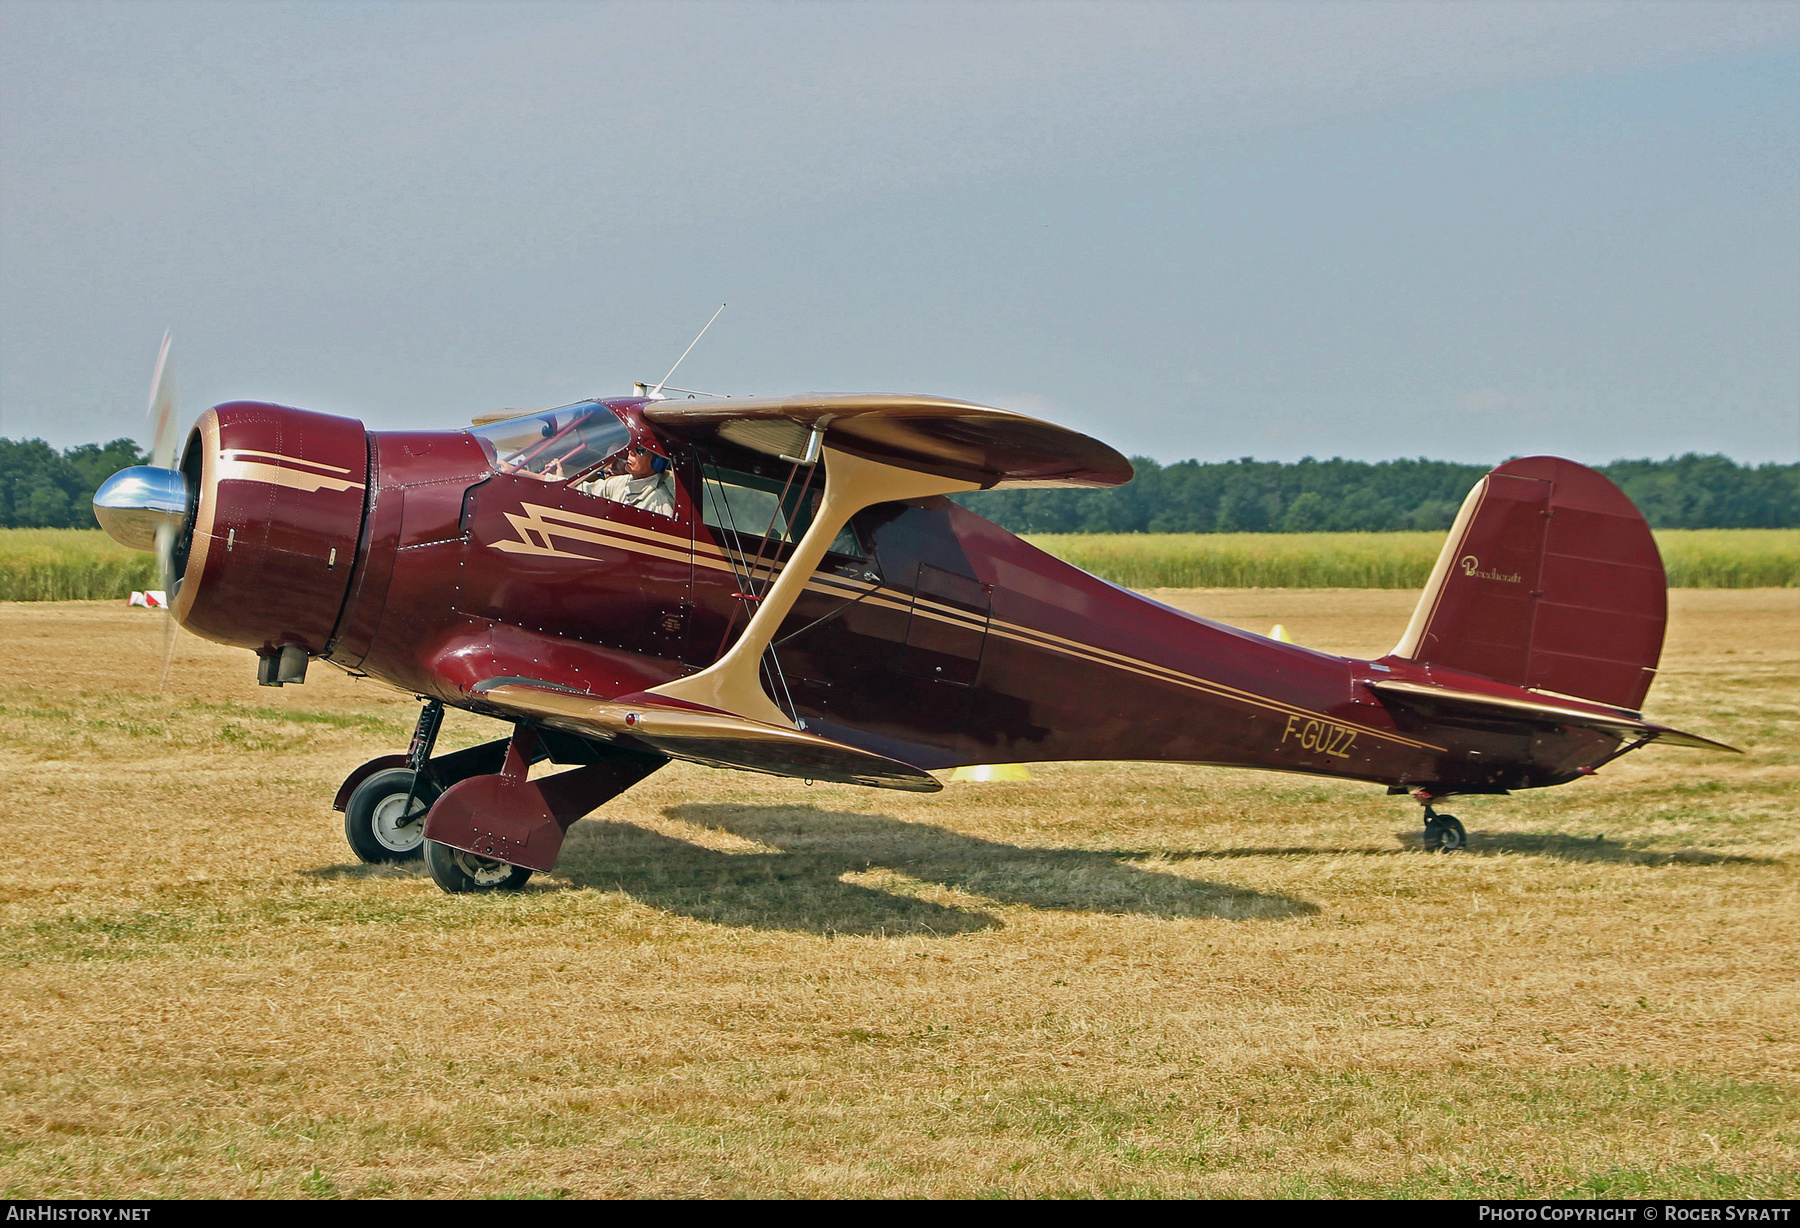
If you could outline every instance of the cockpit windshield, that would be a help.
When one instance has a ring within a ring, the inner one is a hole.
[[[599,403],[589,402],[547,410],[471,428],[471,433],[483,442],[499,471],[550,481],[562,481],[586,473],[626,446],[631,436],[628,428],[611,409]]]

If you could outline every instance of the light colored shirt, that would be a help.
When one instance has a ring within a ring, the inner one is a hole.
[[[626,474],[615,475],[596,482],[584,483],[581,488],[587,493],[672,518],[675,512],[669,473],[665,471],[645,478],[633,478]]]

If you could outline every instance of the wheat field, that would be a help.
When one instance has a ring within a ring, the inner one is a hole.
[[[1446,536],[1442,531],[1373,533],[1103,534],[1027,535],[1033,544],[1094,574],[1127,587],[1322,587],[1420,589],[1426,583]],[[1671,588],[1747,588],[1800,586],[1800,529],[1670,530],[1654,531]]]
[[[133,590],[157,586],[154,556],[121,546],[99,529],[6,529],[0,529],[0,601],[55,601],[121,598]]]
[[[161,698],[159,616],[112,603],[0,604],[0,800],[10,852],[0,868],[0,1187],[6,1196],[1050,1196],[1055,1195],[1800,1196],[1800,592],[1790,590],[1675,591],[1667,662],[1649,716],[1745,747],[1747,755],[1651,748],[1575,786],[1457,803],[1474,843],[1463,855],[1421,853],[1415,806],[1366,786],[1175,766],[1080,764],[1035,767],[1029,783],[952,785],[935,797],[786,782],[675,765],[573,828],[560,868],[512,898],[447,897],[417,871],[355,865],[328,802],[339,779],[365,757],[405,746],[415,702],[318,666],[304,687],[257,689],[249,656],[182,636]],[[1328,650],[1375,654],[1397,638],[1413,597],[1392,591],[1156,592],[1158,599]],[[494,724],[453,715],[444,745],[494,736]]]
[[[1137,534],[1029,535],[1032,543],[1103,578],[1130,587],[1331,587],[1420,589],[1425,582],[1446,535],[1437,531],[1389,533]],[[0,601],[80,600],[119,597],[156,584],[152,556],[120,547],[98,529],[0,529]],[[1743,588],[1800,586],[1800,530],[1663,530],[1656,532],[1672,587]]]

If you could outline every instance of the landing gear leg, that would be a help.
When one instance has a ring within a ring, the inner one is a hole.
[[[346,839],[360,860],[366,863],[400,862],[418,858],[423,853],[423,822],[430,807],[442,790],[427,767],[445,711],[440,701],[429,700],[421,711],[404,766],[379,770],[363,779],[350,794],[344,807]]]
[[[1424,824],[1423,847],[1427,852],[1452,852],[1467,848],[1467,833],[1460,821],[1453,815],[1435,813],[1430,795],[1415,795],[1424,805]]]
[[[416,772],[424,770],[433,752],[444,714],[444,704],[436,698],[427,701],[421,709],[407,754],[408,766]]]
[[[500,769],[458,780],[433,804],[425,824],[424,860],[438,886],[451,893],[518,890],[535,870],[553,870],[568,828],[583,816],[651,774],[668,761],[661,755],[560,735],[564,752],[583,766],[532,781],[528,770],[539,754],[547,732],[520,721],[506,743]]]

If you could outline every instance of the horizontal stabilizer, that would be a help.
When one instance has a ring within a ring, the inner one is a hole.
[[[1386,679],[1369,684],[1383,701],[1432,718],[1471,719],[1528,725],[1558,725],[1597,729],[1623,739],[1740,753],[1737,747],[1644,721],[1628,713],[1520,697],[1488,695],[1422,683]]]
[[[738,769],[796,778],[922,792],[939,792],[942,784],[921,768],[799,730],[783,728],[724,712],[674,704],[651,695],[604,700],[551,686],[508,681],[478,685],[472,690],[481,700],[515,714],[570,732],[639,746],[675,758],[715,767]]]

